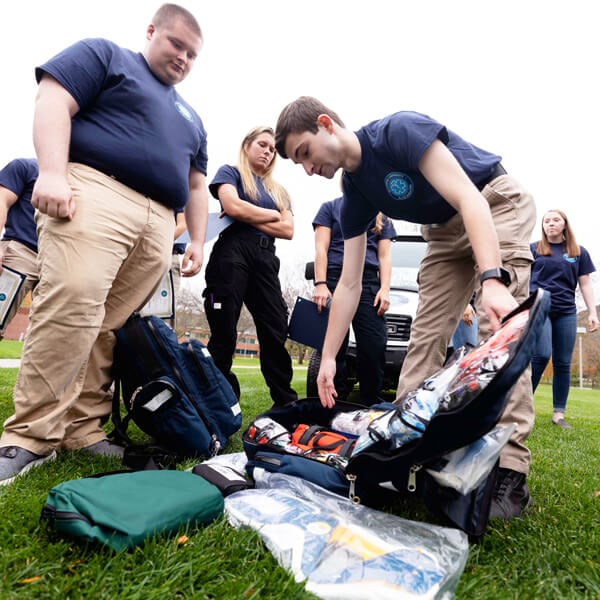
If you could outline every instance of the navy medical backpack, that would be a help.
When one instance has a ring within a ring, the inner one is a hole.
[[[159,317],[134,314],[116,334],[113,369],[115,380],[112,416],[117,440],[131,442],[126,433],[128,422],[132,419],[140,429],[152,437],[156,444],[183,457],[213,456],[222,450],[230,436],[241,428],[242,418],[239,402],[231,386],[219,369],[205,346],[197,340],[191,339],[179,343],[175,332]],[[126,416],[121,418],[121,404],[119,392],[121,390]]]

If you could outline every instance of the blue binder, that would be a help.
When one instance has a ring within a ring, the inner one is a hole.
[[[291,315],[288,327],[288,337],[294,341],[316,349],[320,352],[322,348],[328,323],[329,309],[328,307],[323,308],[320,314],[318,311],[317,305],[311,300],[301,297],[297,297],[296,302]]]

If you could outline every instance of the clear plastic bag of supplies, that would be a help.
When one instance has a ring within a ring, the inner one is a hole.
[[[386,450],[394,450],[422,437],[430,421],[436,413],[449,412],[468,404],[482,392],[507,362],[523,331],[527,325],[530,311],[526,310],[515,314],[504,323],[502,327],[477,347],[463,346],[456,351],[443,368],[427,379],[416,389],[411,391],[400,399],[398,408],[388,411],[368,425],[367,429],[357,440],[354,451],[354,456],[374,444],[383,442]]]
[[[452,488],[465,495],[476,489],[489,474],[499,457],[501,450],[505,446],[516,427],[515,423],[505,426],[499,425],[482,437],[471,444],[447,454],[426,470],[440,485]]]
[[[225,509],[230,523],[236,527],[248,526],[256,530],[282,566],[293,573],[297,581],[305,581],[306,589],[324,600],[449,599],[453,594],[468,557],[468,540],[466,534],[458,530],[412,521],[355,504],[345,498],[298,478],[256,469],[255,476],[257,488],[236,493],[225,499]]]
[[[386,411],[379,409],[365,408],[347,412],[341,411],[335,415],[330,424],[333,430],[352,436],[358,437],[366,432],[368,427],[372,421],[384,415]]]
[[[357,454],[377,442],[388,441],[390,450],[396,449],[422,436],[429,422],[447,396],[450,384],[454,381],[459,370],[459,362],[454,362],[439,371],[427,380],[418,388],[402,399],[399,408],[388,411],[368,424],[366,430],[357,440],[354,453]]]

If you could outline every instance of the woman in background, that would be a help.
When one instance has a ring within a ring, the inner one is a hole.
[[[385,316],[390,304],[391,260],[391,239],[397,235],[390,219],[379,213],[370,226],[367,235],[367,246],[362,279],[362,290],[359,303],[351,324],[356,338],[357,364],[357,375],[360,393],[360,403],[367,406],[379,402],[383,384],[387,336]],[[344,242],[340,222],[343,197],[324,202],[312,222],[315,233],[315,286],[312,300],[317,304],[319,311],[328,304],[339,281],[343,264]],[[336,368],[335,385],[338,400],[344,400],[350,394],[346,380],[345,362],[349,338],[347,334],[336,357]]]
[[[542,219],[542,237],[540,241],[531,244],[533,259],[530,287],[532,292],[539,288],[546,290],[551,293],[551,305],[550,312],[532,358],[532,384],[535,391],[551,355],[553,368],[552,390],[553,394],[553,412],[552,423],[561,427],[571,429],[571,425],[565,420],[565,412],[570,384],[571,361],[576,338],[577,320],[575,298],[575,291],[578,284],[588,312],[588,331],[592,332],[598,329],[599,324],[590,273],[596,271],[589,254],[583,246],[578,245],[572,229],[564,212],[554,209],[545,213]]]
[[[237,339],[237,326],[243,302],[253,317],[260,346],[260,366],[275,405],[284,405],[297,399],[297,393],[290,387],[293,374],[291,358],[285,347],[288,323],[288,309],[283,297],[278,276],[280,263],[275,253],[275,238],[291,239],[293,235],[293,218],[289,196],[285,188],[275,181],[272,175],[275,164],[274,131],[269,127],[258,127],[251,130],[242,141],[237,166],[222,165],[209,186],[211,194],[219,200],[223,211],[235,221],[220,234],[213,248],[206,269],[206,288],[203,293],[205,309],[211,332],[211,336],[207,346],[217,365],[228,379],[239,398],[240,390],[238,380],[231,370]]]

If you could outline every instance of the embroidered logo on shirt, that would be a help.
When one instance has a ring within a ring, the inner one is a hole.
[[[577,257],[568,257],[570,256],[566,253],[563,254],[563,259],[568,262],[573,263],[574,263],[577,261]]]
[[[391,197],[397,200],[404,200],[409,198],[413,195],[414,187],[412,179],[406,174],[398,172],[391,172],[385,178],[385,186]]]
[[[175,101],[175,106],[179,113],[187,120],[191,122],[193,122],[193,116],[192,114],[188,108],[178,101]]]

